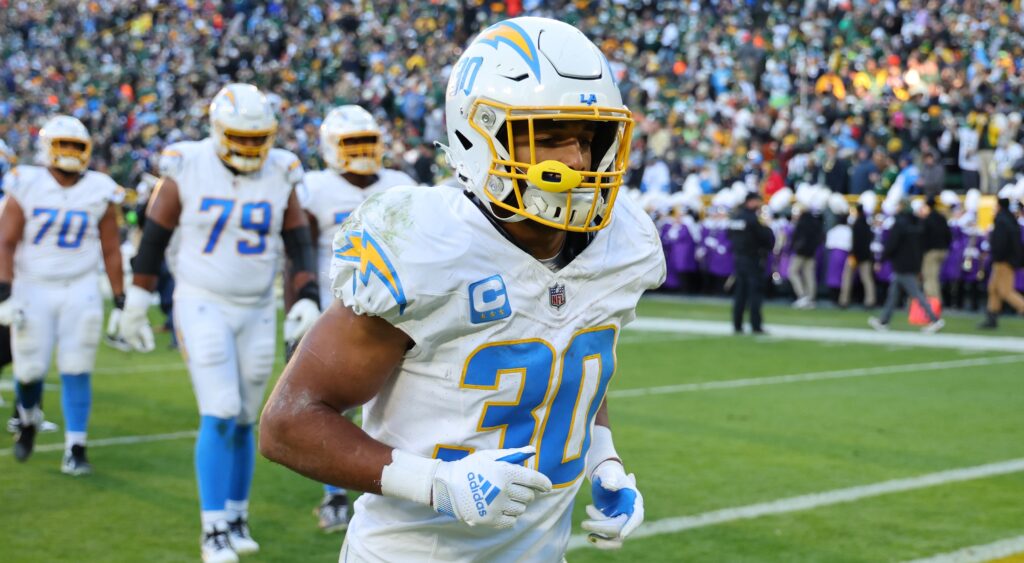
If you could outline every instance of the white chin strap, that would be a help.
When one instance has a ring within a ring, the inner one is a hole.
[[[523,194],[524,206],[528,212],[555,223],[566,223],[565,212],[572,213],[567,226],[580,227],[585,226],[595,194],[592,190],[572,194],[572,200],[571,211],[567,205],[568,195],[564,193],[555,193],[544,191],[529,184]],[[599,205],[591,219],[603,214],[603,204]],[[516,215],[518,217],[525,218],[524,216]]]
[[[79,159],[69,156],[56,157],[53,164],[55,168],[62,171],[75,173],[83,171],[85,168],[85,164]]]
[[[229,154],[226,160],[231,166],[241,172],[251,172],[259,169],[262,165],[262,159],[255,157],[246,157],[235,154]]]
[[[375,159],[364,157],[350,159],[347,164],[347,171],[357,174],[366,175],[370,175],[375,173],[379,170]]]

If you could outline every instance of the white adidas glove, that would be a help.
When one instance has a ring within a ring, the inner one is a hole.
[[[517,449],[481,450],[456,461],[447,462],[420,457],[397,449],[393,451],[392,463],[384,467],[381,480],[382,494],[414,501],[433,507],[437,512],[451,516],[471,526],[481,525],[501,529],[511,528],[538,494],[550,492],[552,485],[549,479],[538,471],[524,467],[521,463],[535,455],[535,447],[529,446]]]
[[[120,303],[121,307],[118,307],[115,299],[115,306],[111,309],[103,338],[104,343],[109,346],[123,352],[128,352],[133,349],[128,343],[119,337],[119,332],[124,303]]]
[[[130,285],[126,292],[124,309],[119,315],[118,323],[117,338],[127,343],[133,350],[141,352],[152,352],[155,348],[155,344],[153,332],[148,320],[147,314],[151,298],[151,293],[136,285]]]
[[[0,303],[0,325],[9,326],[16,328],[22,327],[24,321],[24,314],[20,307],[20,303],[16,302],[14,298],[9,298]]]
[[[627,475],[622,464],[616,460],[608,460],[598,466],[591,478],[593,504],[586,507],[586,512],[589,518],[581,523],[581,527],[589,533],[588,540],[599,549],[608,550],[621,548],[623,541],[644,521],[644,505],[643,498],[637,488],[634,474]]]
[[[310,330],[320,315],[320,310],[318,305],[312,300],[307,298],[303,298],[294,303],[286,316],[284,324],[284,338],[286,342],[293,343],[298,342],[306,332]]]
[[[643,498],[636,486],[635,476],[631,474],[627,475],[615,449],[610,429],[600,425],[594,425],[590,450],[587,455],[586,475],[591,482],[593,504],[586,506],[586,512],[589,518],[581,523],[581,527],[589,533],[588,538],[591,544],[600,549],[608,550],[621,548],[623,541],[644,521],[644,507]]]

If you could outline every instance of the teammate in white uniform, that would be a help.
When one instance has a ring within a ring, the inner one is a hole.
[[[3,194],[3,178],[11,168],[17,164],[17,157],[13,150],[5,143],[3,139],[0,139],[0,200],[2,200]]]
[[[332,270],[335,301],[303,339],[270,398],[261,421],[261,452],[311,478],[368,492],[357,501],[341,555],[341,561],[561,561],[570,537],[572,501],[585,476],[591,481],[594,501],[583,524],[595,546],[615,549],[643,519],[643,502],[632,475],[627,475],[611,441],[605,396],[616,367],[615,346],[621,327],[632,320],[641,294],[664,280],[665,264],[655,224],[628,198],[615,199],[627,168],[632,121],[599,50],[582,33],[565,23],[541,18],[514,18],[484,29],[455,65],[447,90],[448,156],[467,193],[446,188],[397,188],[369,199],[349,219],[335,240]],[[363,430],[337,414],[364,402]]]
[[[319,314],[314,251],[309,228],[294,190],[303,172],[297,157],[289,151],[272,148],[278,123],[265,96],[252,85],[229,84],[215,96],[210,106],[211,136],[198,142],[179,142],[166,148],[161,157],[161,182],[151,198],[139,251],[133,260],[134,282],[128,290],[120,337],[140,350],[152,349],[152,333],[145,316],[161,262],[172,233],[176,233],[174,311],[180,346],[189,368],[201,417],[195,452],[202,525],[201,550],[204,561],[237,561],[237,554],[256,552],[259,547],[248,530],[248,502],[255,460],[254,428],[273,366],[276,347],[276,307],[272,287],[283,247],[294,265],[293,282],[301,297],[288,315],[289,331],[306,331]]]
[[[307,213],[311,228],[317,240],[321,306],[326,309],[333,299],[330,289],[331,281],[329,275],[333,241],[343,221],[364,201],[372,195],[400,185],[417,185],[413,179],[401,171],[382,168],[383,148],[381,129],[370,113],[357,105],[347,105],[331,109],[320,128],[320,153],[328,167],[324,170],[306,172],[300,192],[300,202]]]
[[[40,152],[45,166],[20,166],[10,170],[3,182],[7,198],[0,221],[0,324],[12,325],[12,352],[20,423],[14,453],[18,461],[25,461],[33,451],[35,435],[43,421],[40,405],[44,380],[55,348],[62,381],[61,395],[65,422],[65,452],[61,471],[75,476],[91,472],[86,453],[87,426],[91,408],[91,373],[102,331],[103,305],[96,276],[102,262],[115,297],[115,317],[124,301],[123,279],[116,209],[123,197],[123,190],[107,175],[87,169],[92,146],[88,131],[80,121],[70,116],[56,116],[45,123],[39,135]]]
[[[412,178],[400,171],[382,168],[383,148],[381,129],[370,113],[357,105],[347,105],[331,109],[320,128],[320,152],[328,169],[306,173],[300,192],[300,202],[306,211],[314,237],[318,242],[318,256],[321,308],[325,310],[334,298],[331,289],[330,266],[333,254],[333,241],[344,220],[368,197],[399,185],[411,186],[417,184]],[[348,503],[346,490],[325,484],[325,496],[315,513],[318,517],[320,529],[330,533],[344,530],[348,522]]]

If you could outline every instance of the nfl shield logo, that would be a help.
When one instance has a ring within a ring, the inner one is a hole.
[[[556,284],[549,288],[549,301],[551,306],[558,309],[565,305],[566,301],[565,287],[564,284]]]

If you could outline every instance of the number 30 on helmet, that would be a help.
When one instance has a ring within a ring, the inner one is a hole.
[[[218,156],[230,167],[239,172],[247,173],[261,169],[274,142],[278,124],[272,106],[266,96],[253,85],[233,83],[222,88],[214,97],[209,107],[210,131]]]
[[[496,209],[495,215],[506,222],[528,219],[559,229],[571,231],[595,231],[608,225],[613,205],[627,169],[633,121],[622,100],[606,58],[584,34],[568,24],[547,18],[525,17],[502,21],[482,31],[467,48],[454,67],[446,91],[446,112],[449,146],[446,153],[461,184]],[[537,162],[534,130],[545,126],[554,127],[569,121],[584,121],[594,125],[594,138],[591,144],[592,163],[589,170],[573,170],[564,163],[549,160]],[[528,132],[530,161],[517,160],[513,136],[523,137],[523,131]]]

